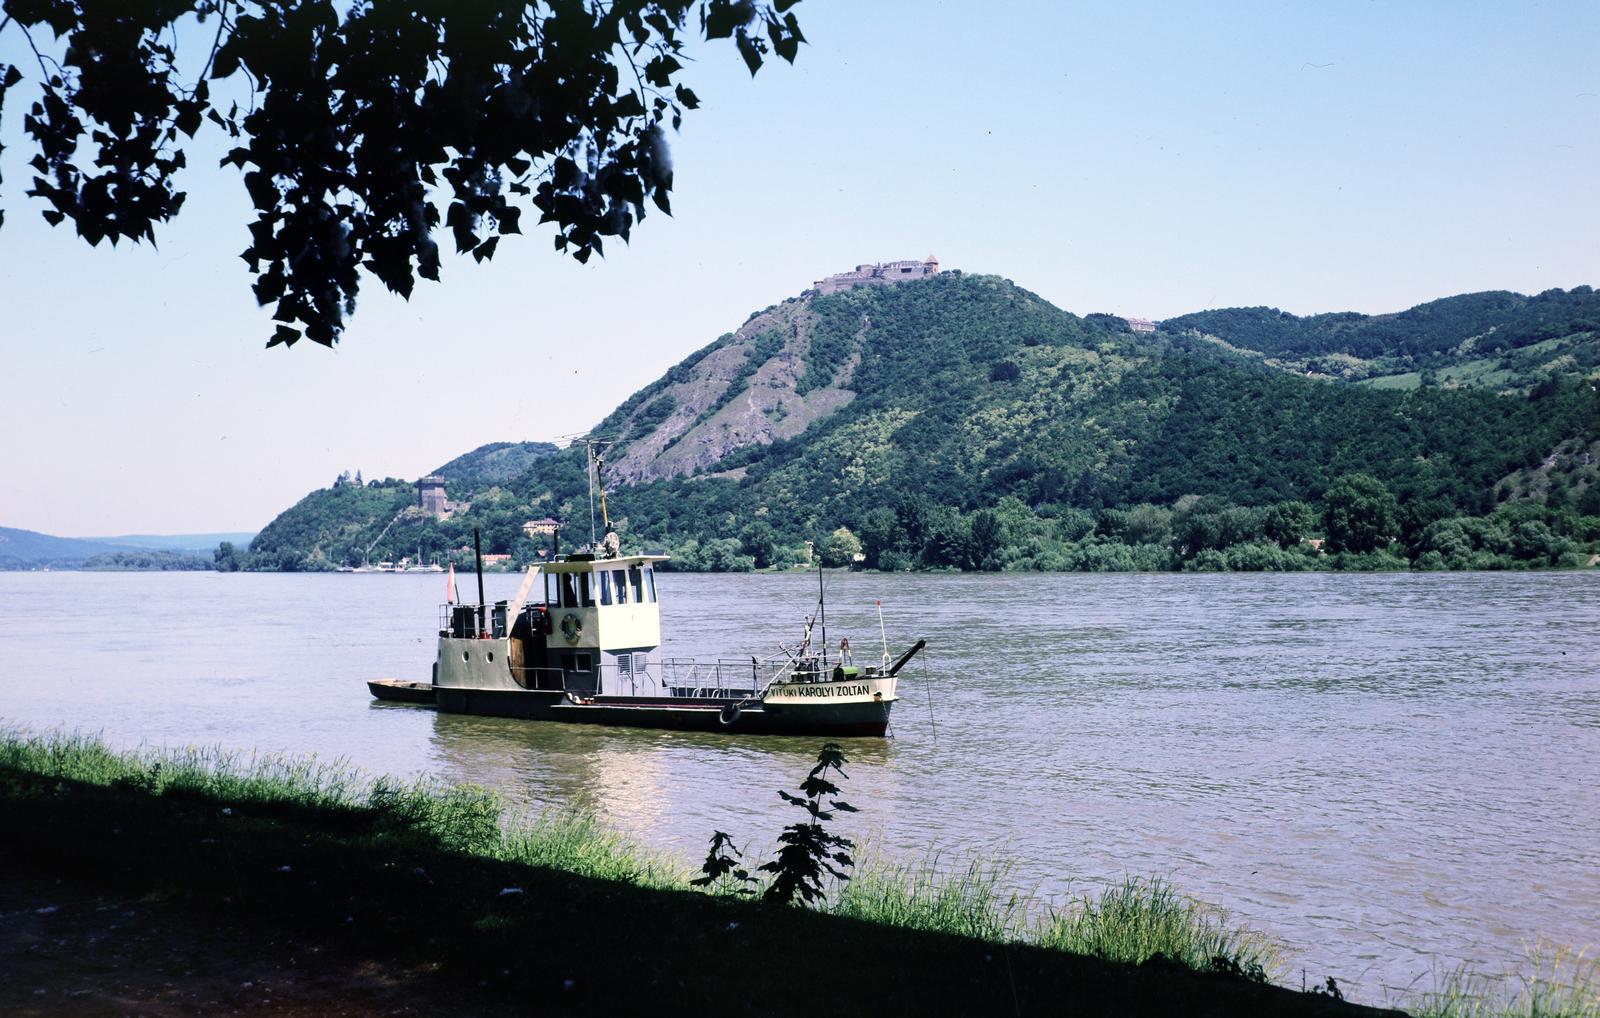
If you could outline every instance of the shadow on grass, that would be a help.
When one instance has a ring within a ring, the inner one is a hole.
[[[1371,1010],[1155,959],[1141,965],[1119,964],[1035,947],[873,923],[801,908],[769,906],[647,884],[666,881],[645,866],[628,879],[603,879],[525,861],[482,854],[483,824],[498,825],[499,804],[470,790],[426,793],[418,786],[391,786],[388,794],[309,796],[238,793],[243,785],[120,774],[101,781],[30,771],[14,756],[0,758],[0,801],[10,833],[0,843],[3,862],[125,894],[159,893],[200,920],[261,926],[408,969],[437,962],[437,986],[497,997],[508,1005],[571,1012],[669,1007],[717,1013],[814,1014],[822,1007],[855,1013],[881,1008],[942,1013],[1175,1015],[1377,1014]],[[459,796],[442,812],[411,796]]]

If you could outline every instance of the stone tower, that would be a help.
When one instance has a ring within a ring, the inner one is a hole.
[[[445,491],[445,480],[441,476],[429,475],[419,479],[417,485],[419,496],[418,505],[424,510],[435,516],[443,516],[450,510]]]

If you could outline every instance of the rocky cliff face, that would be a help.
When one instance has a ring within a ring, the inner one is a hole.
[[[816,323],[807,297],[788,300],[752,316],[738,331],[719,340],[624,406],[598,429],[600,433],[623,436],[608,466],[613,479],[630,484],[690,475],[718,462],[737,449],[797,436],[812,424],[848,405],[856,394],[849,386],[853,364],[846,361],[833,384],[805,388],[804,383]]]

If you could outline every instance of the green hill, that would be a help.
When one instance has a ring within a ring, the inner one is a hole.
[[[472,509],[447,520],[436,520],[417,507],[418,495],[414,482],[391,478],[359,484],[342,483],[312,492],[274,519],[250,542],[245,568],[275,570],[321,570],[415,557],[419,550],[430,561],[468,544],[474,525],[486,530],[490,548],[509,548],[522,538],[521,523],[528,518],[528,507],[495,486],[526,473],[539,460],[555,453],[558,447],[544,442],[495,442],[462,455],[428,473],[444,477],[452,501],[472,501]]]
[[[1552,289],[1531,297],[1504,291],[1467,294],[1434,301],[1397,313],[1372,316],[1349,312],[1300,317],[1267,307],[1218,309],[1181,316],[1161,322],[1161,332],[1173,337],[1196,337],[1216,341],[1244,355],[1262,358],[1268,365],[1300,373],[1387,388],[1411,388],[1428,385],[1526,391],[1553,376],[1600,377],[1600,295],[1585,285],[1568,291]]]
[[[1351,473],[1378,478],[1376,536],[1352,537],[1335,521],[1330,543],[1352,554],[1384,552],[1383,566],[1438,550],[1444,564],[1461,565],[1480,553],[1524,563],[1559,562],[1593,539],[1583,520],[1600,513],[1593,464],[1580,454],[1552,501],[1546,480],[1511,481],[1600,439],[1600,399],[1578,371],[1549,378],[1525,395],[1431,386],[1402,390],[1337,385],[1298,375],[1176,329],[1140,335],[1103,316],[1081,319],[1002,279],[949,272],[923,281],[796,298],[762,310],[628,399],[592,432],[612,442],[606,456],[613,519],[629,544],[670,548],[690,568],[738,568],[794,560],[807,540],[820,542],[825,558],[847,561],[858,549],[869,565],[1047,568],[1301,567],[1308,564],[1300,540],[1327,529],[1316,509],[1349,493],[1334,482]],[[471,499],[472,508],[447,520],[397,512],[415,496],[404,485],[316,493],[263,531],[251,548],[262,563],[332,564],[391,525],[371,557],[449,552],[481,525],[489,551],[531,557],[519,521],[549,513],[586,535],[589,508],[583,450],[572,448],[536,458],[517,476],[450,486],[451,499]],[[1419,350],[1453,341],[1473,316],[1502,323],[1515,308],[1567,306],[1550,296],[1469,295],[1407,322]],[[1428,543],[1427,529],[1448,519],[1500,512],[1497,534],[1451,558]],[[1537,523],[1520,559],[1509,550],[1510,532]],[[1279,354],[1312,349],[1304,337],[1276,341]],[[1574,291],[1574,306],[1588,307],[1589,292]],[[1428,321],[1449,334],[1428,341]]]
[[[476,491],[507,482],[525,472],[539,459],[557,452],[559,447],[547,442],[496,442],[487,444],[452,460],[431,472],[444,478],[453,489],[464,491]]]

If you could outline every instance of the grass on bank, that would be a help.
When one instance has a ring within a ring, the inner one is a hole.
[[[0,731],[0,769],[158,796],[202,797],[263,814],[322,814],[333,820],[376,817],[390,827],[425,833],[448,851],[658,889],[689,890],[690,871],[679,861],[647,849],[607,829],[590,814],[553,811],[508,820],[504,800],[486,788],[366,777],[347,765],[297,757],[240,754],[210,749],[115,752],[97,738],[73,734],[32,735]],[[1166,882],[1128,878],[1094,898],[1082,897],[1059,909],[1036,910],[1030,898],[1009,888],[1010,866],[980,859],[949,868],[935,855],[918,864],[896,863],[870,853],[849,881],[836,887],[826,912],[877,924],[1003,942],[1018,942],[1113,961],[1139,964],[1157,956],[1204,972],[1223,971],[1265,979],[1277,969],[1278,947],[1261,934],[1228,926],[1225,915],[1179,894]]]
[[[507,823],[504,800],[490,790],[474,785],[449,786],[426,780],[404,782],[388,777],[371,778],[345,763],[277,754],[243,754],[209,747],[116,752],[98,738],[79,734],[32,735],[0,728],[0,770],[147,794],[227,803],[224,813],[237,809],[267,816],[323,816],[337,829],[346,821],[378,819],[380,828],[424,833],[444,850],[648,887],[679,889],[686,886],[685,867],[663,856],[652,854],[583,813],[551,811]]]
[[[715,908],[715,898],[690,892],[688,867],[608,830],[591,815],[554,812],[508,818],[502,799],[484,788],[368,777],[342,763],[201,749],[116,752],[95,737],[0,730],[0,796],[19,823],[11,847],[31,837],[44,847],[52,837],[69,852],[102,853],[129,867],[184,872],[222,860],[246,873],[238,892],[241,898],[261,895],[248,876],[292,860],[297,874],[324,876],[322,888],[303,889],[264,907],[292,917],[320,909],[328,922],[394,921],[395,895],[414,896],[413,871],[431,887],[417,904],[433,913],[400,920],[428,925],[470,911],[483,928],[502,927],[508,937],[543,925],[539,904],[554,888],[540,871],[597,881],[582,892],[593,902],[631,901],[623,887],[678,892]],[[1050,910],[1015,890],[1008,864],[979,860],[953,866],[935,855],[915,864],[896,863],[868,850],[851,880],[834,888],[827,912],[883,927],[1043,949],[1049,953],[1137,965],[1144,962],[1260,981],[1281,972],[1278,947],[1265,936],[1232,925],[1225,914],[1187,898],[1164,882],[1131,879]],[[1490,981],[1460,972],[1407,1002],[1425,1018],[1600,1018],[1600,994],[1593,964],[1564,954],[1540,979]],[[158,832],[147,843],[95,847],[93,830],[139,824]],[[490,860],[489,885],[447,873],[447,856]],[[811,913],[799,908],[749,911],[748,930],[757,915]]]
[[[1226,913],[1181,894],[1164,880],[1127,877],[1092,896],[1079,896],[1062,908],[1037,909],[1031,897],[1014,891],[1010,864],[979,859],[947,868],[936,854],[918,864],[894,863],[869,853],[857,874],[839,890],[830,911],[872,922],[963,935],[999,942],[1018,941],[1070,953],[1137,965],[1158,957],[1201,971],[1223,970],[1264,981],[1282,974],[1282,951],[1276,941],[1256,931],[1232,925]]]
[[[1442,976],[1434,990],[1417,994],[1403,1003],[1416,1018],[1600,1018],[1600,962],[1568,949],[1539,944],[1529,949],[1524,972],[1496,977],[1459,969]]]

